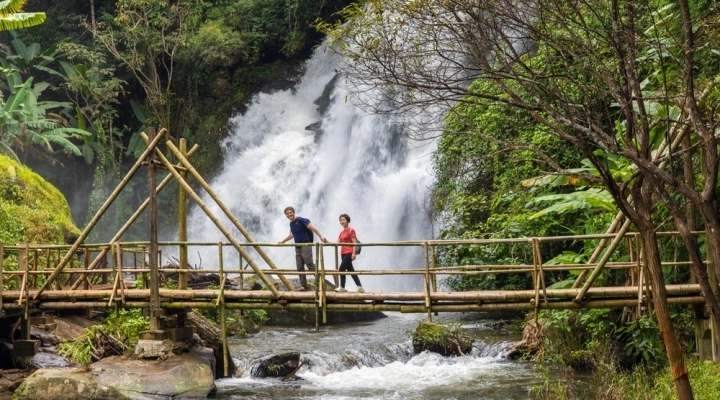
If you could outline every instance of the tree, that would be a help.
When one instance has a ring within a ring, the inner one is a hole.
[[[680,398],[692,398],[684,359],[668,314],[653,215],[657,199],[662,200],[671,212],[691,256],[692,264],[716,324],[720,323],[720,311],[694,236],[689,231],[687,217],[678,211],[684,201],[695,204],[708,231],[709,252],[716,261],[720,255],[719,219],[715,196],[718,173],[716,140],[718,93],[714,80],[718,73],[714,46],[720,22],[717,5],[703,2],[588,0],[580,2],[547,0],[524,1],[415,0],[372,1],[345,10],[348,25],[319,25],[335,39],[335,48],[348,59],[344,72],[360,104],[376,112],[419,111],[418,116],[435,107],[482,101],[528,110],[534,120],[577,148],[597,170],[601,176],[574,175],[604,184],[623,213],[635,224],[641,234],[653,288],[655,309]],[[693,146],[701,155],[695,176],[701,184],[686,181],[673,171],[680,153],[677,146],[685,135],[691,135]],[[637,170],[629,179],[618,180],[607,167],[608,156],[626,158]],[[478,78],[492,82],[501,93],[476,90],[470,83]],[[569,173],[560,166],[547,163],[559,173]],[[697,58],[716,62],[697,65]],[[538,158],[549,158],[537,150]]]
[[[45,21],[46,15],[41,12],[29,13],[21,12],[27,0],[5,0],[0,2],[0,31],[12,30],[26,28],[41,24]]]

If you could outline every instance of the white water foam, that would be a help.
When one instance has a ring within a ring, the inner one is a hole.
[[[400,128],[363,112],[346,101],[347,95],[341,85],[332,90],[330,106],[325,114],[319,115],[314,100],[321,95],[326,84],[334,77],[338,58],[320,49],[306,65],[307,72],[296,89],[257,95],[245,114],[232,118],[232,133],[226,141],[226,158],[224,168],[209,184],[258,242],[277,242],[289,234],[289,224],[282,211],[287,206],[294,206],[298,215],[309,218],[329,240],[335,241],[341,229],[337,219],[341,213],[348,213],[361,241],[371,242],[430,239],[433,234],[424,204],[433,181],[429,167],[432,145],[421,148],[402,137]],[[355,263],[356,269],[422,268],[422,248],[365,247]],[[196,207],[190,214],[190,241],[227,241],[203,211]],[[420,278],[405,276],[375,277],[360,276],[364,286],[370,290],[408,290],[420,288]],[[189,251],[191,265],[213,268],[217,265],[217,249],[193,248]],[[295,269],[294,251],[290,248],[265,249],[281,269]],[[237,268],[237,253],[226,250],[225,268]],[[325,249],[326,269],[334,268],[333,250]],[[304,127],[321,120],[322,134],[309,131]],[[215,215],[223,215],[206,195],[204,200]],[[226,218],[219,218],[226,228],[232,227]],[[244,240],[239,233],[231,229],[235,238]],[[348,279],[348,288],[353,290],[352,280]]]

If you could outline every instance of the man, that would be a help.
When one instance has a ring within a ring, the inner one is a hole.
[[[312,243],[312,232],[316,233],[322,242],[327,243],[327,240],[313,224],[308,219],[301,217],[295,215],[295,211],[293,207],[286,207],[284,211],[285,215],[290,221],[290,234],[278,243],[284,243],[293,237],[295,243]],[[309,271],[315,271],[315,265],[313,259],[313,246],[299,246],[295,247],[296,257],[296,266],[298,271],[303,271],[305,265]],[[306,275],[300,275],[299,279],[302,287],[295,289],[301,291],[308,290]]]

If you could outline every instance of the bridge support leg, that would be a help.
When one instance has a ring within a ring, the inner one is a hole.
[[[694,320],[695,324],[695,335],[697,350],[697,355],[700,360],[711,360],[715,361],[714,353],[713,349],[715,348],[715,332],[716,330],[710,318],[697,318]]]

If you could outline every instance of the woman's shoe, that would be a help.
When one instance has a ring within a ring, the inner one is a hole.
[[[345,288],[341,287],[338,287],[334,289],[337,292],[346,292],[347,290]]]
[[[365,291],[360,285],[358,288],[357,286],[356,292],[361,293],[365,292]]]

